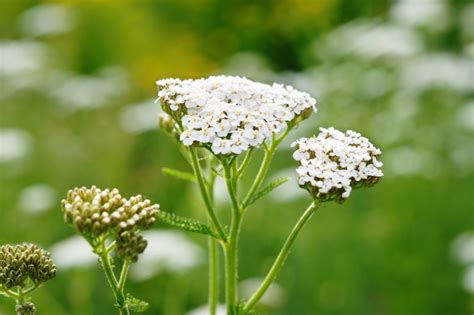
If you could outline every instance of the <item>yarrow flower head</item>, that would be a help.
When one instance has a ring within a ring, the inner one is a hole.
[[[292,157],[301,164],[297,169],[299,177],[298,182],[300,186],[306,189],[316,198],[321,201],[335,200],[341,202],[348,198],[353,188],[374,185],[383,175],[381,168],[383,164],[377,159],[381,154],[381,150],[377,148],[359,133],[349,130],[344,133],[331,127],[327,129],[322,127],[319,134],[310,138],[301,138],[293,143],[291,147],[297,147]]]
[[[309,116],[311,112],[316,110],[316,100],[307,93],[298,91],[292,87],[279,84],[269,85],[252,81],[245,78],[228,76],[212,76],[208,78],[193,80],[166,79],[157,81],[158,89],[158,98],[164,111],[176,121],[180,135],[180,139],[185,146],[200,145],[210,148],[214,154],[219,155],[239,154],[272,138],[273,134],[281,132],[291,124],[295,124]]]
[[[17,245],[6,245],[0,246],[0,285],[7,289],[15,287],[25,287],[30,280],[35,286],[43,283],[53,278],[56,274],[56,267],[50,256],[50,254],[36,245],[34,244],[24,243]]]
[[[81,234],[90,242],[100,237],[114,237],[117,243],[117,252],[120,257],[131,260],[133,262],[137,261],[139,254],[143,253],[148,243],[139,235],[139,231],[150,228],[156,222],[156,216],[159,210],[159,205],[155,204],[151,204],[150,200],[146,199],[139,195],[126,199],[122,197],[117,189],[108,189],[102,190],[94,186],[90,188],[75,188],[67,192],[67,198],[62,201],[62,207],[66,223],[72,224],[77,230]]]

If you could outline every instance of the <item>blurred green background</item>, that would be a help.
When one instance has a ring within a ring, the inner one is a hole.
[[[0,184],[0,244],[33,241],[52,251],[59,267],[57,278],[32,294],[40,314],[115,314],[113,299],[98,266],[70,227],[63,223],[59,204],[68,189],[77,186],[117,187],[125,195],[142,193],[168,211],[203,218],[204,211],[195,187],[162,174],[163,166],[189,170],[172,142],[156,128],[155,80],[167,77],[193,78],[215,74],[243,75],[258,81],[288,83],[318,98],[318,111],[289,138],[317,133],[320,126],[359,130],[383,150],[385,178],[374,188],[356,191],[344,205],[329,204],[311,220],[299,238],[274,288],[256,314],[449,315],[473,314],[474,304],[474,5],[468,0],[409,0],[389,1],[297,0],[249,1],[189,0],[75,0],[53,1],[1,0],[0,5]],[[128,291],[152,304],[147,314],[180,315],[206,304],[206,240],[199,236],[183,234],[159,224],[150,236],[152,241],[141,266],[133,271]],[[310,200],[293,182],[288,182],[249,211],[243,228],[240,270],[244,295],[266,272],[289,231]],[[294,175],[295,164],[287,141],[277,155],[270,176]],[[14,303],[0,296],[0,315],[13,314]],[[218,190],[220,212],[226,211],[227,201]]]

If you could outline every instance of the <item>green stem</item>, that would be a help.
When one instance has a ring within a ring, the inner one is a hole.
[[[206,183],[203,176],[201,166],[198,160],[196,149],[190,146],[189,150],[191,155],[192,166],[197,178],[200,191],[205,203],[208,215],[212,222],[215,229],[217,229],[218,234],[221,240],[225,242],[227,238],[225,233],[215,212],[212,203],[209,193],[206,187]]]
[[[276,134],[273,134],[272,142],[269,147],[264,147],[266,148],[264,157],[262,163],[255,179],[252,185],[244,199],[241,205],[241,212],[245,211],[251,199],[260,187],[267,173],[273,157],[276,147],[285,139],[288,134],[293,128],[292,126],[289,126],[277,139]]]
[[[242,162],[238,168],[236,175],[236,181],[238,181],[247,167],[250,161],[254,151],[254,149],[252,146],[246,154],[243,161]]]
[[[209,255],[209,293],[208,291],[209,297],[208,301],[209,307],[209,315],[216,315],[217,309],[218,300],[219,280],[219,274],[218,253],[217,242],[213,237],[208,237]]]
[[[101,245],[102,249],[99,256],[102,266],[108,282],[112,290],[117,303],[117,307],[119,310],[119,314],[124,315],[129,315],[130,312],[125,302],[125,298],[124,294],[123,289],[121,290],[119,286],[119,282],[117,280],[113,271],[109,255],[104,240],[102,240]]]
[[[3,293],[4,293],[13,298],[18,299],[18,295],[17,293],[10,290],[4,287],[0,284],[0,290],[1,290],[0,292]]]
[[[208,293],[209,315],[216,315],[219,296],[219,255],[217,243],[216,239],[212,237],[208,237],[209,257],[209,276]],[[212,159],[208,159],[207,168],[209,173],[208,190],[211,202],[214,207],[214,193],[215,175],[212,169]]]
[[[24,296],[25,295],[30,293],[35,290],[38,286],[39,285],[35,284],[34,285],[27,289],[23,291]]]
[[[241,206],[242,211],[243,211],[247,208],[248,204],[252,197],[257,191],[260,187],[262,183],[269,168],[274,152],[274,147],[275,146],[271,145],[268,150],[265,151],[265,154],[262,163],[255,179],[252,185],[244,199]]]
[[[244,314],[248,314],[255,306],[258,303],[277,276],[289,254],[291,248],[298,235],[305,224],[311,217],[314,212],[318,209],[319,205],[314,201],[305,211],[296,224],[293,228],[290,234],[286,240],[284,244],[272,266],[270,270],[257,290],[244,306]]]
[[[120,293],[124,294],[124,290],[125,284],[130,266],[130,261],[128,260],[124,260],[120,276],[118,283],[118,289],[122,292]]]
[[[225,247],[226,273],[226,294],[227,314],[234,314],[237,306],[238,298],[237,285],[238,287],[238,243],[241,221],[241,216],[239,204],[236,196],[233,178],[232,177],[232,165],[226,164],[226,161],[222,161],[225,174],[225,179],[227,188],[232,204],[232,216],[229,240]]]

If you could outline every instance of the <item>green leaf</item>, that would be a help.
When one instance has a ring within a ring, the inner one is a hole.
[[[180,229],[191,232],[203,234],[211,236],[217,238],[217,236],[208,225],[202,223],[197,220],[190,218],[183,217],[176,215],[172,213],[165,212],[160,210],[157,216],[158,220]]]
[[[126,304],[131,312],[143,312],[147,310],[149,306],[149,303],[146,302],[138,299],[129,294],[127,294],[126,300]]]
[[[286,177],[285,178],[281,178],[277,179],[256,193],[252,197],[249,202],[247,206],[252,204],[256,202],[256,201],[269,193],[276,188],[289,180],[291,178]]]
[[[177,170],[169,168],[163,168],[162,171],[165,174],[175,177],[179,179],[188,181],[192,182],[196,182],[196,179],[194,175],[190,173]]]

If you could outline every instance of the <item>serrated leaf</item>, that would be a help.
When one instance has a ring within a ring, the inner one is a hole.
[[[288,177],[284,177],[286,178],[281,178],[277,179],[256,193],[250,200],[247,206],[252,204],[256,202],[259,199],[266,195],[279,186],[286,182],[291,178]]]
[[[191,173],[181,171],[169,168],[163,168],[162,171],[164,174],[175,177],[179,179],[188,181],[192,182],[196,182],[196,180],[195,176]]]
[[[149,306],[149,303],[146,302],[138,299],[129,294],[127,294],[126,300],[126,304],[131,312],[143,312],[147,310]]]
[[[183,217],[170,213],[163,211],[159,211],[157,216],[158,220],[180,229],[186,231],[203,234],[218,238],[217,236],[208,225],[202,223],[197,220],[190,218]]]

